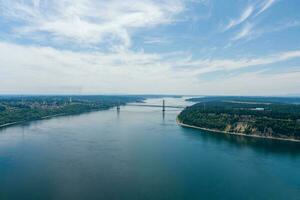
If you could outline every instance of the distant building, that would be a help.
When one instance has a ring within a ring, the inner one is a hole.
[[[264,111],[264,108],[255,108],[253,109],[252,110],[260,111]]]

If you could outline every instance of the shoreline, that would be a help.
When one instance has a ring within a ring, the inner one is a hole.
[[[0,125],[0,129],[3,128],[15,125],[18,125],[23,123],[37,121],[41,120],[48,119],[60,116],[67,116],[67,114],[65,113],[60,113],[62,114],[57,114],[45,116],[40,118],[41,119],[27,120],[12,122]]]
[[[12,122],[0,125],[0,128],[2,128],[15,125],[25,122],[26,121],[19,121],[15,122]]]
[[[82,114],[92,112],[94,112],[106,110],[107,109],[102,109],[98,110],[92,110],[84,112],[76,113],[69,113],[71,114],[65,113],[56,114],[52,115],[44,116],[38,119],[29,120],[25,120],[13,122],[8,123],[0,125],[0,129],[16,125],[21,125],[19,124],[25,123],[37,121],[40,121],[53,118],[57,117],[68,116],[73,116]],[[110,109],[115,107],[110,107],[112,108],[107,108]]]
[[[296,139],[288,138],[284,138],[269,136],[251,135],[249,135],[241,133],[232,132],[222,131],[214,129],[210,129],[196,126],[192,125],[185,124],[180,121],[177,116],[176,120],[177,124],[182,127],[191,128],[206,131],[216,133],[220,133],[232,135],[239,136],[249,137],[263,139],[267,139],[276,140],[285,141],[296,142],[300,143],[300,140]]]

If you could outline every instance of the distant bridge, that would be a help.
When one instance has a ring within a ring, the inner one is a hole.
[[[141,104],[126,104],[126,106],[133,106],[148,107],[153,107],[168,108],[179,108],[182,109],[186,107],[184,106],[166,106],[158,105],[144,104],[145,105]]]
[[[163,100],[162,105],[148,104],[140,104],[134,103],[126,104],[126,106],[133,106],[148,107],[155,107],[162,108],[163,113],[166,109],[166,108],[170,108],[183,109],[186,107],[184,106],[178,106],[174,105],[173,107],[173,105],[167,106],[165,104],[165,100]]]

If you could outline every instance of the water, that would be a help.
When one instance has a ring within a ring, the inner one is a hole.
[[[149,199],[300,199],[300,145],[294,143],[263,140],[214,134],[196,130],[178,127],[175,120],[179,109],[168,109],[164,116],[159,108],[124,106],[118,114],[116,109],[91,113],[68,117],[59,117],[47,120],[39,121],[0,130],[0,199]],[[166,99],[166,103],[175,103],[183,103],[182,99]],[[161,99],[152,99],[146,102],[152,104],[161,104]]]

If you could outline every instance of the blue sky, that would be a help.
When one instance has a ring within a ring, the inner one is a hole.
[[[0,0],[0,81],[0,93],[5,94],[27,93],[44,94],[120,94],[124,93],[137,94],[153,93],[157,94],[234,95],[300,95],[300,2],[296,0],[223,0],[121,0],[102,1],[98,0]]]

